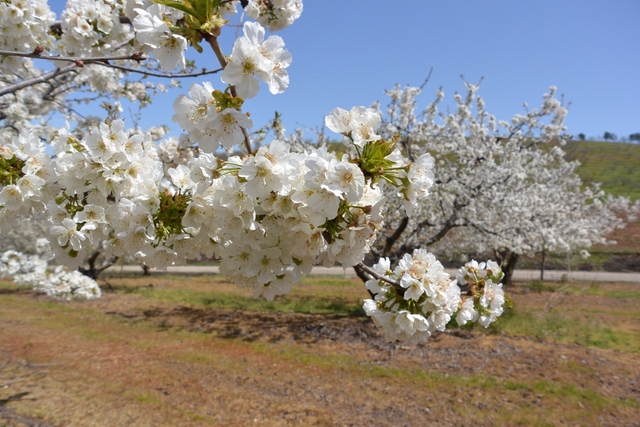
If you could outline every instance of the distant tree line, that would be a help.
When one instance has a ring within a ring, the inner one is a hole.
[[[616,133],[605,131],[602,137],[603,141],[617,141],[618,137]],[[631,142],[640,143],[640,132],[636,132],[629,135],[626,139]],[[583,141],[587,140],[587,136],[583,133],[576,134],[577,140]],[[624,137],[619,140],[623,141]],[[594,137],[589,139],[595,139]]]

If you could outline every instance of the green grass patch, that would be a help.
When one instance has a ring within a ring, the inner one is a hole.
[[[526,336],[545,341],[571,343],[581,345],[636,353],[640,351],[640,333],[618,330],[603,324],[600,320],[590,315],[586,319],[573,316],[571,312],[562,312],[555,309],[546,313],[539,311],[517,311],[512,314],[507,313],[487,328],[490,333]],[[476,324],[472,329],[481,329]]]
[[[232,292],[202,291],[185,288],[177,288],[173,287],[161,288],[157,287],[120,285],[114,287],[115,291],[131,294],[137,294],[149,299],[179,304],[183,304],[229,310],[239,310],[277,312],[290,312],[310,314],[365,315],[362,306],[362,299],[355,296],[351,297],[352,292],[340,292],[339,288],[344,287],[352,288],[354,284],[352,281],[321,279],[311,281],[298,286],[288,295],[276,297],[273,301],[253,298],[250,292],[241,290]],[[317,291],[318,286],[325,287],[330,286],[331,290],[319,295]],[[314,285],[313,289],[309,284]]]
[[[556,286],[536,280],[530,283],[525,285],[524,287],[536,292],[552,292],[556,290],[557,286]]]
[[[568,141],[564,148],[568,160],[578,160],[581,164],[576,171],[585,183],[601,182],[603,190],[617,196],[628,196],[633,200],[640,200],[640,168],[636,167],[640,164],[640,145],[635,144],[588,141]]]

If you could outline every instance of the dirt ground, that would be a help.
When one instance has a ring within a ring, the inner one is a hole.
[[[436,335],[425,345],[411,347],[386,344],[368,319],[359,315],[331,315],[228,310],[148,299],[132,292],[106,292],[102,299],[89,302],[52,303],[44,297],[6,285],[0,289],[0,427],[123,426],[299,426],[519,425],[640,426],[640,354],[544,340],[534,337],[459,330]],[[638,317],[625,317],[624,312],[637,313],[637,298],[610,298],[600,295],[562,294],[562,306],[580,313],[598,313],[628,331],[640,332]],[[512,297],[520,309],[550,307],[552,292],[519,288],[512,291]],[[638,285],[611,284],[602,289],[616,293],[638,291]]]

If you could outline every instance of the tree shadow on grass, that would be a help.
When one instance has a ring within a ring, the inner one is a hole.
[[[346,342],[377,342],[384,344],[378,331],[366,316],[352,313],[346,314],[317,314],[243,311],[181,306],[167,309],[157,308],[124,312],[107,312],[107,313],[135,321],[151,321],[164,330],[172,328],[210,334],[227,339],[236,339],[249,342],[260,341],[273,342],[290,341],[300,343],[313,343],[323,340]]]

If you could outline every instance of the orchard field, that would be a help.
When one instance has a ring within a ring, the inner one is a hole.
[[[277,426],[393,426],[435,423],[442,425],[574,425],[633,426],[640,420],[640,313],[637,309],[640,293],[638,284],[559,283],[518,283],[509,291],[516,307],[488,329],[455,329],[433,336],[425,346],[396,346],[387,344],[360,307],[366,292],[359,281],[311,276],[289,294],[272,302],[256,300],[219,276],[105,276],[103,298],[93,301],[60,303],[3,281],[0,290],[0,322],[3,326],[0,344],[0,426],[237,426],[254,425]]]
[[[637,167],[640,163],[640,144],[618,143],[595,141],[578,141],[572,140],[567,142],[564,148],[567,160],[576,160],[581,163],[576,172],[585,183],[601,182],[603,190],[614,195],[630,197],[633,201],[640,199],[640,171]],[[616,245],[606,245],[598,244],[589,249],[591,256],[587,259],[582,259],[576,255],[572,268],[591,271],[640,271],[640,220],[628,224],[625,228],[615,230],[607,236],[608,240],[616,241]],[[566,253],[557,253],[550,256],[547,260],[547,269],[567,270]],[[519,268],[532,269],[538,269],[540,265],[540,253],[532,257],[523,257],[519,264]]]

